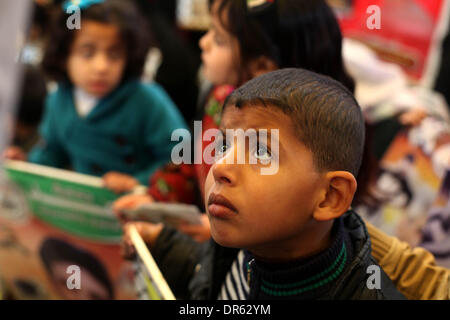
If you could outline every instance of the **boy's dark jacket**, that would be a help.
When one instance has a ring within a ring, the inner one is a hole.
[[[177,298],[186,299],[213,300],[217,299],[220,290],[226,276],[239,250],[222,247],[213,241],[202,244],[196,243],[189,237],[166,227],[158,238],[153,249],[152,253],[165,277]],[[372,265],[378,265],[372,257],[370,239],[364,223],[356,213],[349,211],[343,217],[343,225],[353,244],[354,250],[353,259],[335,281],[333,286],[321,299],[404,299],[381,268],[381,284],[380,289],[368,289],[367,280],[371,274],[367,272],[367,268]],[[250,287],[250,299],[258,299],[259,295],[258,285],[253,285],[259,281],[252,280]]]

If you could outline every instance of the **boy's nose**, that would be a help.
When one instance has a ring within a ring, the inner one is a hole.
[[[232,147],[234,148],[227,151],[224,156],[219,159],[215,162],[211,168],[213,176],[216,182],[222,184],[234,185],[236,183],[238,172],[237,153],[236,147]]]

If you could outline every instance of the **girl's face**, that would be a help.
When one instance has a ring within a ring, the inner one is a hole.
[[[116,88],[121,81],[126,64],[126,50],[122,43],[118,27],[93,21],[85,21],[75,36],[70,52],[67,63],[67,70],[69,78],[74,85],[82,89],[87,93],[99,98],[104,97]]]
[[[237,39],[224,29],[220,21],[217,11],[219,2],[217,1],[213,4],[212,11],[212,25],[210,29],[200,40],[199,45],[202,51],[203,72],[206,79],[217,85],[230,85],[237,86],[239,82],[238,62],[239,52],[239,45]]]

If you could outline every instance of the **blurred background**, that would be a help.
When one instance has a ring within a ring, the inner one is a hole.
[[[370,129],[369,141],[374,144],[373,157],[378,166],[370,178],[372,192],[360,203],[356,204],[356,210],[366,219],[389,234],[408,242],[412,246],[423,246],[434,254],[439,265],[450,268],[450,121],[449,115],[450,93],[450,0],[328,0],[329,4],[334,10],[344,37],[343,56],[346,68],[356,83],[355,95],[362,108]],[[46,96],[55,89],[56,84],[44,74],[41,63],[49,42],[50,22],[55,13],[61,10],[62,0],[1,0],[0,5],[0,153],[9,145],[19,146],[27,152],[38,142],[38,128],[43,116]],[[111,279],[103,282],[105,286],[115,286],[116,298],[137,298],[132,284],[133,266],[121,260],[117,242],[97,242],[58,228],[43,224],[28,214],[20,221],[11,218],[13,212],[30,210],[21,192],[0,168],[0,297],[11,299],[49,299],[60,297],[50,283],[52,279],[46,274],[43,262],[32,255],[39,250],[36,242],[41,240],[44,234],[63,239],[81,252],[101,260]],[[198,43],[210,26],[209,0],[123,0],[134,1],[152,30],[153,41],[147,56],[142,81],[161,85],[176,105],[187,124],[192,127],[194,120],[201,119],[203,103],[212,86],[201,74],[201,52]],[[62,250],[55,243],[51,250]],[[367,11],[372,5],[380,10]]]

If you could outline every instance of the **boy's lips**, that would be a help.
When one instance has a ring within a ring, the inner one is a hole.
[[[208,202],[208,211],[211,216],[218,218],[224,218],[237,214],[237,210],[234,206],[228,199],[221,195],[212,193],[209,197]]]

